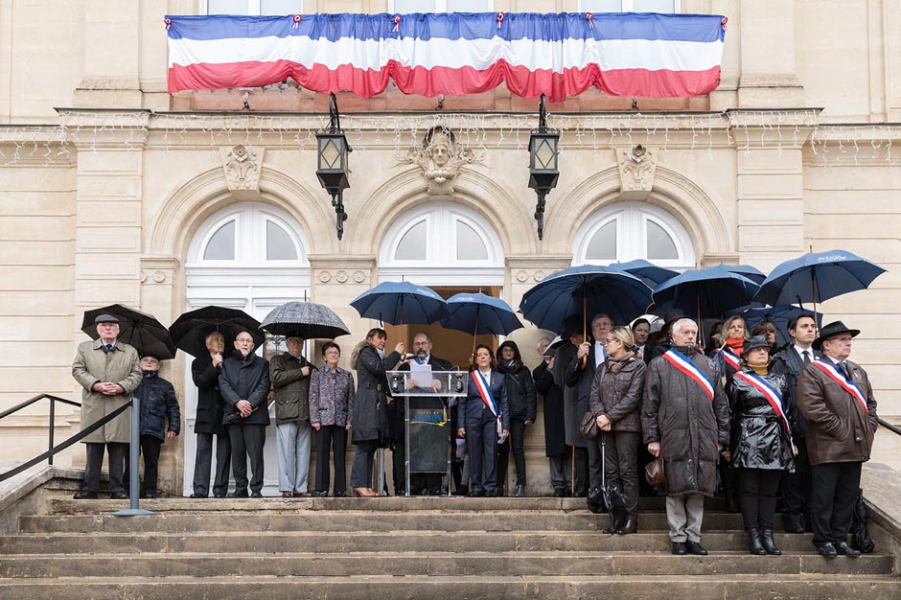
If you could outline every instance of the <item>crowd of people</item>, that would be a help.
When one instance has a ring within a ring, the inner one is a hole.
[[[623,502],[610,531],[624,536],[639,528],[639,495],[649,490],[642,476],[646,462],[656,462],[664,474],[656,492],[664,495],[673,554],[707,554],[701,543],[705,498],[721,492],[731,508],[742,515],[751,554],[781,554],[773,535],[777,503],[781,496],[786,532],[813,531],[813,543],[822,556],[857,555],[846,542],[860,485],[861,464],[869,459],[876,427],[876,402],[865,370],[848,359],[857,331],[837,320],[818,330],[813,314],[800,314],[788,324],[789,343],[777,349],[775,328],[766,324],[750,332],[741,316],[713,326],[704,345],[697,321],[679,315],[652,323],[643,318],[617,328],[607,315],[597,314],[586,325],[581,315],[568,318],[559,336],[538,341],[539,365],[530,372],[515,341],[503,341],[496,356],[489,346],[476,346],[465,387],[449,406],[459,445],[466,448],[451,477],[442,483],[441,474],[416,473],[410,479],[411,493],[436,495],[451,487],[472,497],[505,495],[509,456],[513,455],[516,477],[511,496],[526,495],[525,431],[537,420],[538,394],[543,397],[544,430],[553,496],[585,496],[588,502],[613,493]],[[387,372],[428,364],[434,372],[451,371],[451,364],[432,355],[432,341],[425,332],[415,334],[410,356],[403,341],[386,353],[387,333],[376,327],[353,349],[349,371],[339,366],[342,349],[332,341],[321,345],[320,367],[303,356],[304,340],[288,336],[285,351],[268,361],[254,352],[254,338],[247,330],[237,335],[230,350],[220,332],[206,336],[206,355],[196,357],[190,370],[198,390],[193,499],[211,495],[225,498],[233,475],[236,486],[230,497],[262,497],[266,429],[270,424],[270,401],[275,407],[279,491],[283,497],[346,496],[345,454],[349,440],[355,448],[349,484],[354,497],[380,496],[373,482],[375,453],[381,448],[393,449],[394,494],[406,494],[404,404],[392,399]],[[161,443],[179,434],[180,416],[173,386],[158,375],[160,360],[117,341],[119,326],[116,316],[102,315],[95,320],[99,339],[79,345],[72,375],[84,387],[82,417],[86,426],[129,402],[133,393],[141,398],[141,447],[145,467],[142,497],[157,496],[157,466]],[[129,437],[128,418],[115,418],[86,438],[87,462],[80,498],[96,498],[104,449],[109,455],[110,494],[115,498],[126,498],[125,457]],[[316,438],[315,489],[311,489],[309,473],[313,430]],[[434,379],[431,392],[441,393],[441,380]],[[211,471],[216,446],[216,473]]]

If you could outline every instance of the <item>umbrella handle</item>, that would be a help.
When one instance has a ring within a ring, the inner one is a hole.
[[[584,289],[583,289],[582,293],[583,307],[582,305],[583,323],[583,342],[588,341],[587,330],[587,302]],[[582,357],[581,365],[583,370],[587,365],[587,360],[588,362],[587,355]]]

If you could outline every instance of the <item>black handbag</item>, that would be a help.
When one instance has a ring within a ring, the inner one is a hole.
[[[599,428],[596,421],[597,415],[590,412],[586,412],[581,421],[579,427],[579,432],[582,438],[591,441],[597,440],[599,435]]]

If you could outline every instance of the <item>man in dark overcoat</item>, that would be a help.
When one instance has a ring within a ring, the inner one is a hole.
[[[533,371],[533,376],[537,393],[542,396],[544,407],[543,411],[546,455],[549,459],[550,479],[555,497],[564,497],[570,494],[570,472],[571,448],[566,446],[563,398],[563,390],[555,384],[553,377],[556,349],[548,349],[552,341],[546,337],[539,340],[537,349],[542,361]]]
[[[192,363],[191,369],[193,382],[197,388],[197,406],[194,430],[196,435],[196,448],[192,498],[208,498],[212,466],[213,443],[215,435],[216,457],[216,466],[213,493],[216,498],[224,498],[228,492],[231,463],[231,442],[223,420],[224,401],[220,393],[219,384],[219,377],[225,346],[224,336],[218,332],[210,332],[205,341],[208,354],[196,357]]]

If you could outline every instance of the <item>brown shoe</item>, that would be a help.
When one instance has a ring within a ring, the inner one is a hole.
[[[369,488],[353,488],[353,492],[354,496],[361,497],[375,497],[379,494],[373,490]]]
[[[281,494],[283,498],[291,498],[295,495],[291,493],[293,492],[287,491],[285,491],[281,493]]]
[[[293,497],[303,498],[307,498],[312,497],[312,494],[308,492],[294,492]]]

